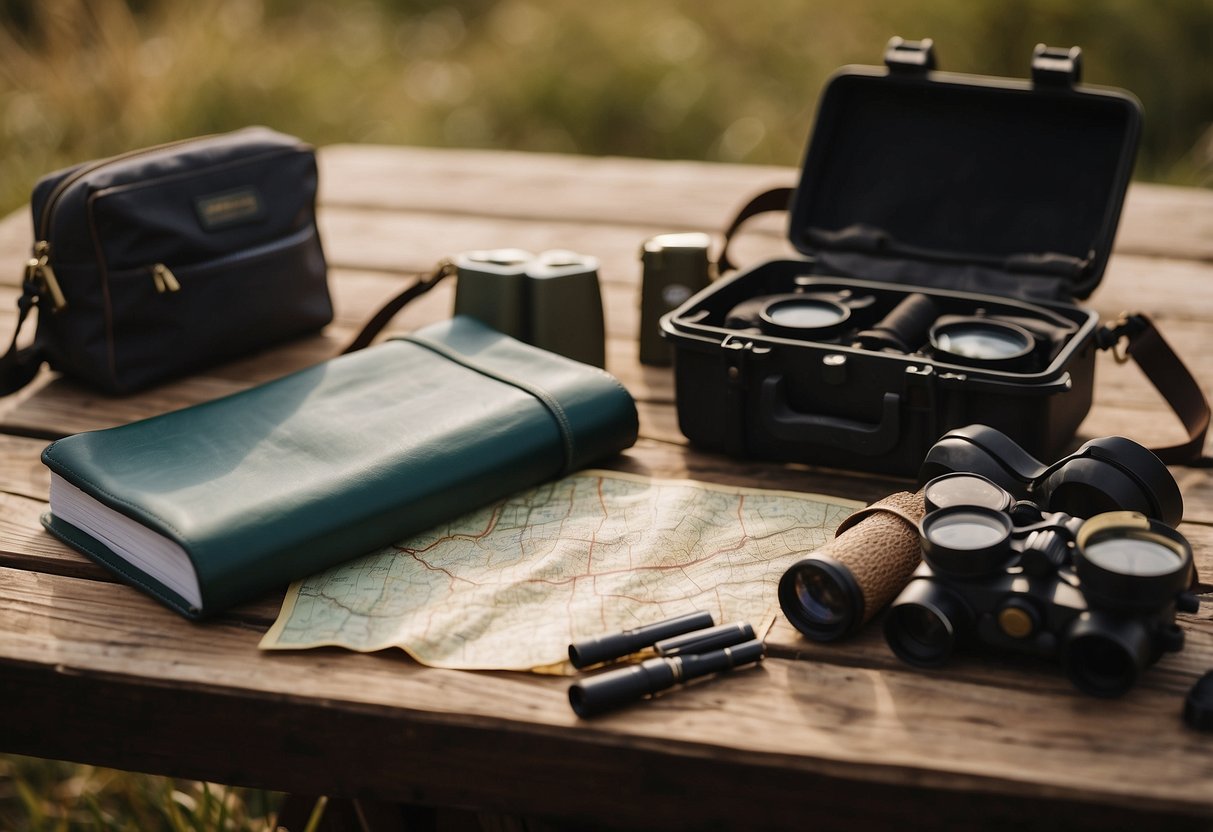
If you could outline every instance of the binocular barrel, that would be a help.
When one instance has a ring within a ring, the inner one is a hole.
[[[788,569],[779,582],[778,594],[781,607],[791,623],[806,636],[817,641],[832,641],[853,632],[885,606],[904,586],[922,558],[917,523],[925,513],[922,491],[916,493],[898,492],[852,515],[840,526],[835,538]]]

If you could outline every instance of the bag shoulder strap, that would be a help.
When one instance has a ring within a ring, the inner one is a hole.
[[[433,272],[420,276],[416,281],[383,305],[367,322],[355,338],[343,349],[341,354],[347,354],[364,348],[369,345],[397,313],[413,300],[427,292],[448,276],[455,273],[456,269],[452,261],[444,259],[436,267]]]
[[[1202,454],[1210,422],[1210,406],[1202,389],[1182,360],[1167,342],[1151,319],[1143,313],[1122,313],[1118,320],[1098,332],[1096,342],[1100,349],[1112,349],[1118,363],[1134,361],[1181,421],[1188,435],[1185,442],[1150,450],[1164,463],[1203,467],[1213,462]]]
[[[0,357],[0,396],[6,396],[23,388],[31,382],[46,359],[42,346],[38,343],[22,348],[18,348],[18,337],[32,309],[39,304],[39,294],[37,282],[27,271],[23,284],[22,293],[17,302],[19,310],[19,314],[10,345],[6,353]]]
[[[741,226],[752,217],[764,213],[788,210],[794,189],[790,187],[779,187],[759,193],[741,208],[723,235],[723,245],[717,261],[718,273],[722,274],[735,268],[728,256],[729,245]]]

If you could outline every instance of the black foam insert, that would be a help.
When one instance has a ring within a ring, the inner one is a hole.
[[[835,76],[824,93],[792,209],[792,243],[808,254],[821,240],[810,241],[808,230],[833,232],[859,225],[877,229],[901,245],[982,259],[1055,253],[1090,262],[1084,273],[1075,277],[1075,295],[1084,295],[1098,282],[1109,254],[1133,162],[1140,125],[1140,110],[1134,98],[1116,91],[1065,88],[1038,90],[1023,82],[933,73],[925,78],[903,79],[881,73],[847,72]]]

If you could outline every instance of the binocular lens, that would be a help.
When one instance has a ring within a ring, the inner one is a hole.
[[[936,350],[961,358],[979,362],[1004,361],[1027,355],[1034,348],[1034,340],[1028,332],[1014,325],[992,320],[974,320],[946,324],[936,327],[931,334],[932,344]]]
[[[953,549],[977,550],[997,544],[1007,536],[1006,526],[991,519],[989,515],[973,511],[957,511],[948,514],[924,526],[924,531],[931,543]]]
[[[942,664],[951,653],[955,638],[951,623],[939,612],[929,607],[915,603],[907,603],[892,608],[886,628],[886,636],[891,647],[898,656],[908,663],[918,666],[936,666]]]
[[[1075,569],[1091,607],[1132,610],[1157,609],[1173,600],[1188,588],[1192,574],[1192,554],[1190,544],[1176,530],[1136,512],[1109,512],[1087,520],[1078,531],[1074,561]]]
[[[1013,553],[1011,547],[1012,522],[1006,512],[978,506],[961,506],[938,509],[925,516],[920,525],[921,541],[924,558],[934,570],[960,578],[973,578],[990,574],[1004,567]]]
[[[804,298],[779,301],[771,304],[765,308],[761,314],[764,319],[779,328],[791,330],[799,329],[814,330],[835,325],[845,320],[849,315],[849,311],[839,304],[819,299]]]
[[[844,567],[825,558],[809,558],[794,564],[781,578],[778,589],[780,605],[788,619],[798,630],[814,640],[824,641],[836,639],[849,631],[862,613],[862,597],[854,579]]]
[[[803,614],[811,621],[828,627],[837,624],[843,619],[846,609],[846,598],[826,575],[818,570],[801,570],[794,576],[794,589]]]
[[[925,509],[929,512],[942,508],[957,506],[980,506],[1001,511],[1009,510],[1014,502],[1012,495],[1000,486],[980,475],[960,472],[945,475],[932,479],[924,488]]]
[[[1143,537],[1128,536],[1105,538],[1089,544],[1083,549],[1086,560],[1108,571],[1124,575],[1145,576],[1159,576],[1169,574],[1184,566],[1180,554],[1170,547],[1158,541]]]

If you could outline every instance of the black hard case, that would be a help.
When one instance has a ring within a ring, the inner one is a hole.
[[[736,455],[907,475],[914,474],[929,447],[948,429],[977,422],[999,428],[1039,457],[1053,458],[1068,444],[1091,406],[1098,315],[1075,304],[1098,286],[1108,259],[1137,147],[1142,112],[1136,99],[1123,91],[1079,86],[1080,53],[1037,49],[1032,82],[935,72],[931,52],[891,48],[884,67],[847,67],[834,74],[824,91],[790,210],[789,238],[804,259],[770,261],[718,281],[663,318],[661,331],[675,346],[676,397],[681,430],[695,445]],[[882,353],[843,345],[736,332],[723,326],[725,313],[748,298],[821,288],[850,288],[895,300],[912,291],[927,293],[947,312],[972,315],[977,309],[1014,313],[1021,303],[1043,308],[1072,321],[1076,329],[1044,370],[1030,373],[980,369],[916,355]]]

